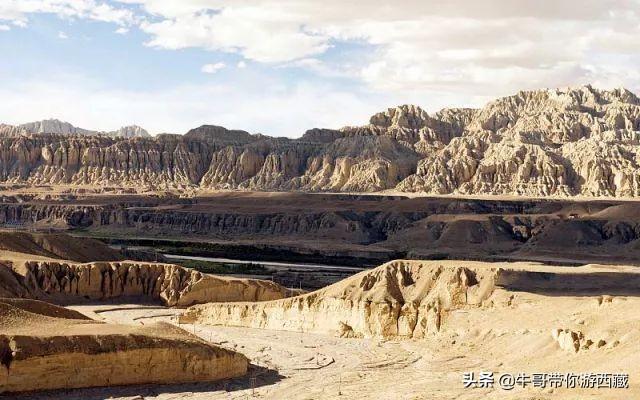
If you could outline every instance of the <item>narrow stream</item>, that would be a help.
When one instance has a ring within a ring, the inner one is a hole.
[[[168,254],[161,254],[165,257],[169,259],[204,261],[232,264],[258,264],[273,270],[284,270],[292,268],[300,269],[304,269],[312,271],[319,270],[326,270],[350,272],[358,272],[367,268],[362,268],[346,266],[329,265],[319,264],[293,263],[268,261],[252,260],[244,260],[224,258],[209,257],[191,256]]]

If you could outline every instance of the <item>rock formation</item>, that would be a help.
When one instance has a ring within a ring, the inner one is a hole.
[[[29,300],[0,300],[0,393],[55,389],[154,383],[161,384],[217,380],[242,376],[247,372],[248,361],[243,355],[208,344],[199,338],[169,324],[159,323],[143,326],[105,324],[88,319],[72,311],[45,303]]]
[[[274,138],[207,125],[192,130],[183,136],[165,134],[150,138],[139,128],[126,128],[108,135],[121,137],[88,136],[86,131],[58,121],[44,121],[18,127],[0,126],[0,182],[11,183],[119,186],[142,190],[230,189],[282,191],[372,192],[386,190],[435,194],[634,197],[640,194],[637,145],[640,139],[640,99],[625,89],[607,91],[584,86],[576,88],[525,91],[491,102],[481,109],[444,109],[432,114],[412,105],[396,107],[372,116],[368,125],[338,129],[311,129],[299,139]],[[43,137],[38,132],[54,132]]]
[[[123,127],[115,131],[107,132],[106,135],[114,137],[132,138],[139,137],[149,137],[151,136],[148,131],[141,127],[136,125],[132,125]]]
[[[341,195],[328,194],[224,192],[189,198],[159,197],[142,195],[92,196],[73,195],[68,199],[11,198],[0,204],[0,224],[34,227],[53,225],[94,235],[127,238],[150,238],[145,242],[135,242],[131,245],[159,247],[169,243],[152,239],[174,240],[176,246],[188,246],[210,256],[273,261],[283,260],[358,266],[374,266],[396,258],[438,259],[531,260],[577,263],[593,262],[637,264],[640,256],[640,203],[619,200],[585,202],[571,200],[523,199],[517,200]],[[50,240],[58,249],[58,258],[85,261],[96,255],[77,246],[65,249],[63,239]]]
[[[23,276],[19,275],[12,269],[5,265],[0,264],[0,298],[30,298],[34,295],[25,287]]]
[[[86,135],[97,134],[97,132],[75,127],[71,124],[67,122],[53,119],[43,120],[22,124],[17,127],[19,131],[27,133],[51,134],[72,135]]]
[[[625,293],[636,289],[640,281],[640,274],[635,271],[625,273],[589,270],[584,267],[565,270],[540,266],[500,264],[458,261],[408,261],[400,260],[385,264],[373,270],[365,271],[323,289],[307,294],[275,301],[252,303],[201,304],[188,308],[182,318],[184,322],[330,334],[345,337],[384,337],[421,338],[437,334],[446,327],[449,315],[458,310],[473,310],[482,308],[485,313],[497,302],[509,302],[512,297],[511,293],[520,291],[575,295],[593,292],[594,289]],[[585,345],[589,347],[594,341],[582,343],[584,337],[579,333],[559,330],[554,332],[554,339],[559,341],[561,348],[570,350]]]
[[[588,202],[569,200],[525,199],[519,200],[441,198],[407,198],[396,196],[371,196],[293,193],[280,194],[233,192],[189,198],[161,198],[153,196],[92,196],[72,195],[69,199],[47,200],[12,197],[0,203],[0,225],[19,225],[27,228],[53,225],[73,230],[82,230],[84,234],[151,239],[131,245],[159,247],[172,244],[165,241],[154,241],[150,238],[174,240],[176,245],[194,247],[211,256],[276,261],[286,258],[296,261],[358,266],[374,266],[396,258],[505,260],[512,259],[578,263],[593,262],[637,264],[640,241],[640,203],[615,200]],[[106,246],[70,246],[75,242],[44,235],[31,235],[50,238],[47,253],[31,239],[14,243],[13,251],[20,251],[19,244],[31,252],[53,258],[81,261],[114,259],[96,251]],[[0,251],[11,243],[0,233]],[[206,242],[215,242],[210,248]]]
[[[131,138],[140,137],[150,137],[149,133],[144,129],[136,125],[126,126],[114,131],[107,132],[90,130],[76,127],[67,122],[54,119],[47,119],[23,124],[16,126],[5,125],[5,124],[0,125],[0,134],[15,135],[41,134],[56,135],[83,135],[88,136],[97,135],[101,135],[113,137]]]
[[[492,293],[496,269],[474,270],[462,266],[450,268],[431,263],[420,263],[396,261],[381,266],[373,270],[360,273],[326,288],[312,293],[283,300],[261,303],[205,304],[189,308],[183,317],[183,321],[258,328],[336,334],[342,337],[392,337],[396,336],[420,338],[438,332],[447,312],[466,305],[479,305]]]
[[[93,300],[103,300],[124,297],[145,298],[160,301],[167,306],[183,306],[212,301],[261,301],[284,298],[287,294],[287,290],[278,284],[268,281],[233,278],[209,275],[174,265],[168,264],[125,262],[97,262],[86,264],[76,264],[51,261],[29,261],[15,269],[17,274],[0,265],[0,271],[7,280],[6,287],[11,288],[14,293],[11,297],[21,297],[41,299],[64,304]]]

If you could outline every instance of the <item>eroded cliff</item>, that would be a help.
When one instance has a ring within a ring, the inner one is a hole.
[[[185,382],[210,381],[241,376],[247,372],[248,360],[241,354],[210,345],[197,337],[167,323],[156,323],[145,326],[106,324],[88,319],[79,314],[63,308],[32,300],[10,300],[0,299],[0,393],[55,389],[154,383],[162,384]]]
[[[595,290],[608,293],[635,293],[640,282],[640,274],[633,269],[609,271],[604,268],[562,268],[528,264],[488,263],[465,261],[423,261],[397,260],[358,274],[320,290],[307,294],[280,300],[258,303],[219,303],[201,304],[188,308],[181,318],[182,322],[328,334],[344,337],[381,337],[422,338],[440,333],[444,329],[456,330],[456,326],[448,326],[448,318],[459,309],[478,314],[490,313],[496,303],[508,304],[519,291],[552,295],[580,296]]]
[[[473,269],[462,266],[444,266],[437,263],[394,261],[372,270],[360,273],[319,291],[283,300],[263,303],[206,304],[190,307],[182,318],[182,321],[258,328],[336,334],[343,337],[392,337],[396,336],[420,338],[439,331],[447,312],[468,305],[479,305],[490,296],[495,286],[496,269]]]
[[[183,306],[212,301],[261,301],[284,298],[287,294],[287,290],[274,282],[251,279],[240,279],[202,274],[196,271],[170,264],[123,262],[97,262],[85,264],[77,264],[52,261],[27,261],[22,265],[15,267],[16,272],[9,271],[8,267],[0,266],[0,270],[8,282],[6,286],[15,292],[15,297],[35,298],[65,304],[90,300],[104,300],[125,297],[146,298],[150,300],[157,300],[168,306]]]
[[[337,192],[372,192],[386,190],[439,194],[479,194],[492,195],[636,197],[640,192],[637,148],[640,138],[640,99],[625,89],[605,90],[584,86],[576,88],[525,91],[493,101],[480,109],[446,109],[430,114],[414,105],[401,106],[373,115],[367,125],[338,129],[312,129],[298,139],[275,138],[206,125],[192,130],[185,135],[160,135],[156,137],[117,138],[105,136],[40,135],[40,126],[16,128],[7,125],[0,127],[0,182],[44,185],[111,186],[134,190],[188,190],[192,189],[293,190]],[[130,129],[124,129],[122,136],[129,136]]]

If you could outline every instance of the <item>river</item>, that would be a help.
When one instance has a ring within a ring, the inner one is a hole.
[[[363,268],[344,266],[303,263],[295,263],[253,260],[244,260],[212,257],[190,256],[170,254],[161,254],[168,259],[186,260],[205,261],[232,264],[258,264],[273,270],[285,270],[293,268],[298,269],[303,269],[312,271],[323,270],[329,270],[339,272],[358,272],[367,268]]]

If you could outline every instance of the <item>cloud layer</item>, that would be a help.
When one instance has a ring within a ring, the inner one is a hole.
[[[252,90],[259,82],[249,81],[244,84],[211,83],[203,85],[185,85],[154,90],[121,90],[102,86],[88,79],[83,79],[76,76],[66,76],[56,81],[42,80],[20,85],[19,89],[12,85],[0,86],[0,98],[4,98],[0,113],[0,121],[13,124],[49,117],[53,117],[68,121],[79,127],[102,130],[114,130],[126,124],[139,124],[153,133],[184,133],[190,129],[203,124],[215,124],[272,135],[294,137],[302,135],[306,129],[313,127],[332,127],[337,128],[354,123],[366,123],[372,112],[386,106],[382,99],[371,102],[368,97],[316,83],[302,82],[287,88],[264,82],[259,86],[261,90]],[[40,116],[34,119],[33,110],[37,110]]]
[[[31,13],[52,13],[64,18],[79,18],[108,22],[117,25],[117,32],[125,34],[135,26],[147,35],[146,45],[153,48],[172,50],[195,48],[207,51],[235,54],[244,60],[239,67],[251,62],[275,68],[300,68],[316,75],[319,89],[323,79],[338,77],[349,79],[388,98],[424,99],[420,105],[443,105],[439,95],[455,102],[452,106],[475,105],[484,99],[509,94],[517,90],[593,83],[598,86],[625,86],[637,92],[640,88],[640,54],[637,50],[640,42],[640,0],[573,0],[553,1],[507,0],[467,1],[404,0],[390,3],[386,0],[351,1],[337,0],[123,0],[104,2],[93,0],[6,0],[0,3],[0,31],[27,25]],[[202,67],[202,72],[213,73],[222,68],[213,63]],[[352,45],[363,46],[367,51],[351,52]]]
[[[161,0],[123,0],[141,5],[149,14],[157,17],[155,21],[142,23],[141,28],[151,36],[148,45],[168,49],[193,47],[237,53],[256,62],[288,62],[321,55],[339,41],[362,41],[374,46],[374,50],[353,73],[355,78],[360,79],[375,88],[394,91],[424,89],[491,95],[507,93],[523,87],[553,86],[591,82],[638,87],[638,80],[629,81],[623,66],[633,70],[640,60],[637,45],[640,39],[640,2],[636,0],[603,1],[599,0],[565,0],[561,1],[495,0],[476,2],[456,0],[446,2],[425,0],[393,2],[374,0],[360,2],[300,0],[251,0],[239,2],[231,0],[184,0],[178,3]],[[610,53],[618,55],[615,66],[606,61]]]

